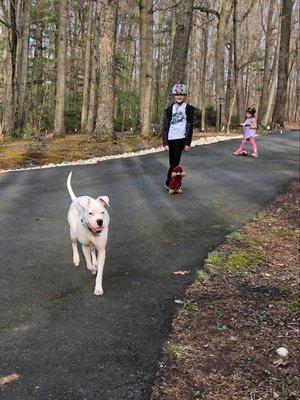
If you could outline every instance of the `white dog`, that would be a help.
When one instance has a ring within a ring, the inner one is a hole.
[[[99,296],[104,294],[102,286],[102,281],[106,252],[105,250],[107,241],[108,234],[109,216],[105,206],[109,206],[109,198],[106,196],[101,196],[95,199],[88,196],[76,197],[71,186],[72,171],[67,178],[67,187],[72,200],[68,213],[68,220],[70,227],[70,233],[73,251],[73,261],[76,267],[80,261],[77,246],[77,240],[81,243],[86,262],[87,267],[93,274],[97,274],[94,295]]]

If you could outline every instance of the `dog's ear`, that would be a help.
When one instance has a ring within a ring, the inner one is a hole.
[[[83,211],[84,209],[86,212],[89,208],[89,204],[91,199],[89,198],[85,198],[83,199],[77,200],[77,203],[79,211]]]
[[[109,204],[109,200],[108,196],[101,196],[97,198],[99,199],[98,200],[103,204],[109,207],[110,206]]]

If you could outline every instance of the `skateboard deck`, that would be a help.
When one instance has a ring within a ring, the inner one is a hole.
[[[171,175],[171,178],[168,191],[169,191],[169,194],[179,194],[183,193],[182,186],[181,188],[182,178],[186,176],[186,174],[182,167],[180,166],[178,166],[174,168]]]

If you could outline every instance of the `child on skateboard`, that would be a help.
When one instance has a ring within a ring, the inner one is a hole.
[[[255,117],[256,109],[249,106],[246,110],[246,118],[243,124],[241,124],[243,127],[243,139],[238,149],[233,154],[237,156],[247,156],[248,154],[245,147],[245,146],[248,141],[252,145],[253,151],[254,152],[250,155],[256,158],[258,157],[258,153],[256,141],[255,139],[257,126],[256,118]]]
[[[183,151],[188,152],[190,149],[190,145],[192,140],[193,128],[193,117],[195,108],[186,102],[187,94],[187,85],[178,83],[173,86],[172,90],[172,94],[174,97],[174,103],[165,109],[163,123],[163,133],[162,137],[165,150],[169,151],[169,161],[170,167],[167,174],[167,178],[165,186],[169,190],[171,175],[174,168],[179,165],[181,157]]]

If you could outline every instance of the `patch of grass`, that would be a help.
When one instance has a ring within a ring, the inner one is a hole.
[[[210,279],[210,275],[206,272],[201,269],[199,269],[196,271],[197,275],[197,279],[201,282],[205,283],[206,282]]]
[[[259,213],[253,220],[259,222],[260,224],[269,225],[269,226],[274,224],[278,219],[278,215],[274,213],[272,213],[268,211],[263,211]]]
[[[170,347],[171,354],[172,353],[176,355],[180,355],[184,353],[184,349],[180,346],[175,344],[171,344]]]
[[[235,231],[226,236],[226,239],[230,242],[240,242],[244,238],[243,234],[239,231]]]
[[[283,301],[282,304],[288,309],[295,312],[300,313],[300,297],[296,297],[298,298],[295,298],[290,301]]]
[[[204,265],[207,270],[212,273],[216,272],[219,270],[221,270],[224,265],[224,256],[221,254],[217,252],[211,252],[205,261],[205,265]]]
[[[226,255],[215,252],[210,253],[207,258],[205,262],[205,267],[213,274],[219,272],[225,271],[232,272],[239,270],[243,270],[261,265],[264,261],[262,255],[257,251],[253,249],[246,250],[234,251]]]
[[[229,331],[229,329],[227,325],[218,323],[217,325],[213,326],[213,330],[218,333],[224,333]]]
[[[280,228],[275,227],[271,229],[272,234],[278,238],[281,239],[298,239],[299,235],[299,231],[291,228],[286,228],[278,227]]]
[[[269,314],[267,309],[262,309],[259,314],[259,318],[263,320],[263,319],[267,318]]]
[[[197,303],[193,300],[186,300],[183,304],[184,308],[189,311],[194,312],[198,311],[198,307]]]
[[[255,250],[240,250],[242,251],[230,253],[226,261],[225,268],[225,269],[229,271],[233,271],[247,269],[247,268],[261,265],[263,263],[263,259],[261,254],[258,252],[253,251]]]
[[[204,393],[205,395],[204,389],[196,389],[194,392],[195,399],[196,398],[201,398],[203,399],[204,397]]]
[[[179,299],[175,300],[175,303],[183,306],[183,308],[189,311],[195,312],[198,311],[198,307],[197,303],[193,300],[189,300],[183,301]]]

